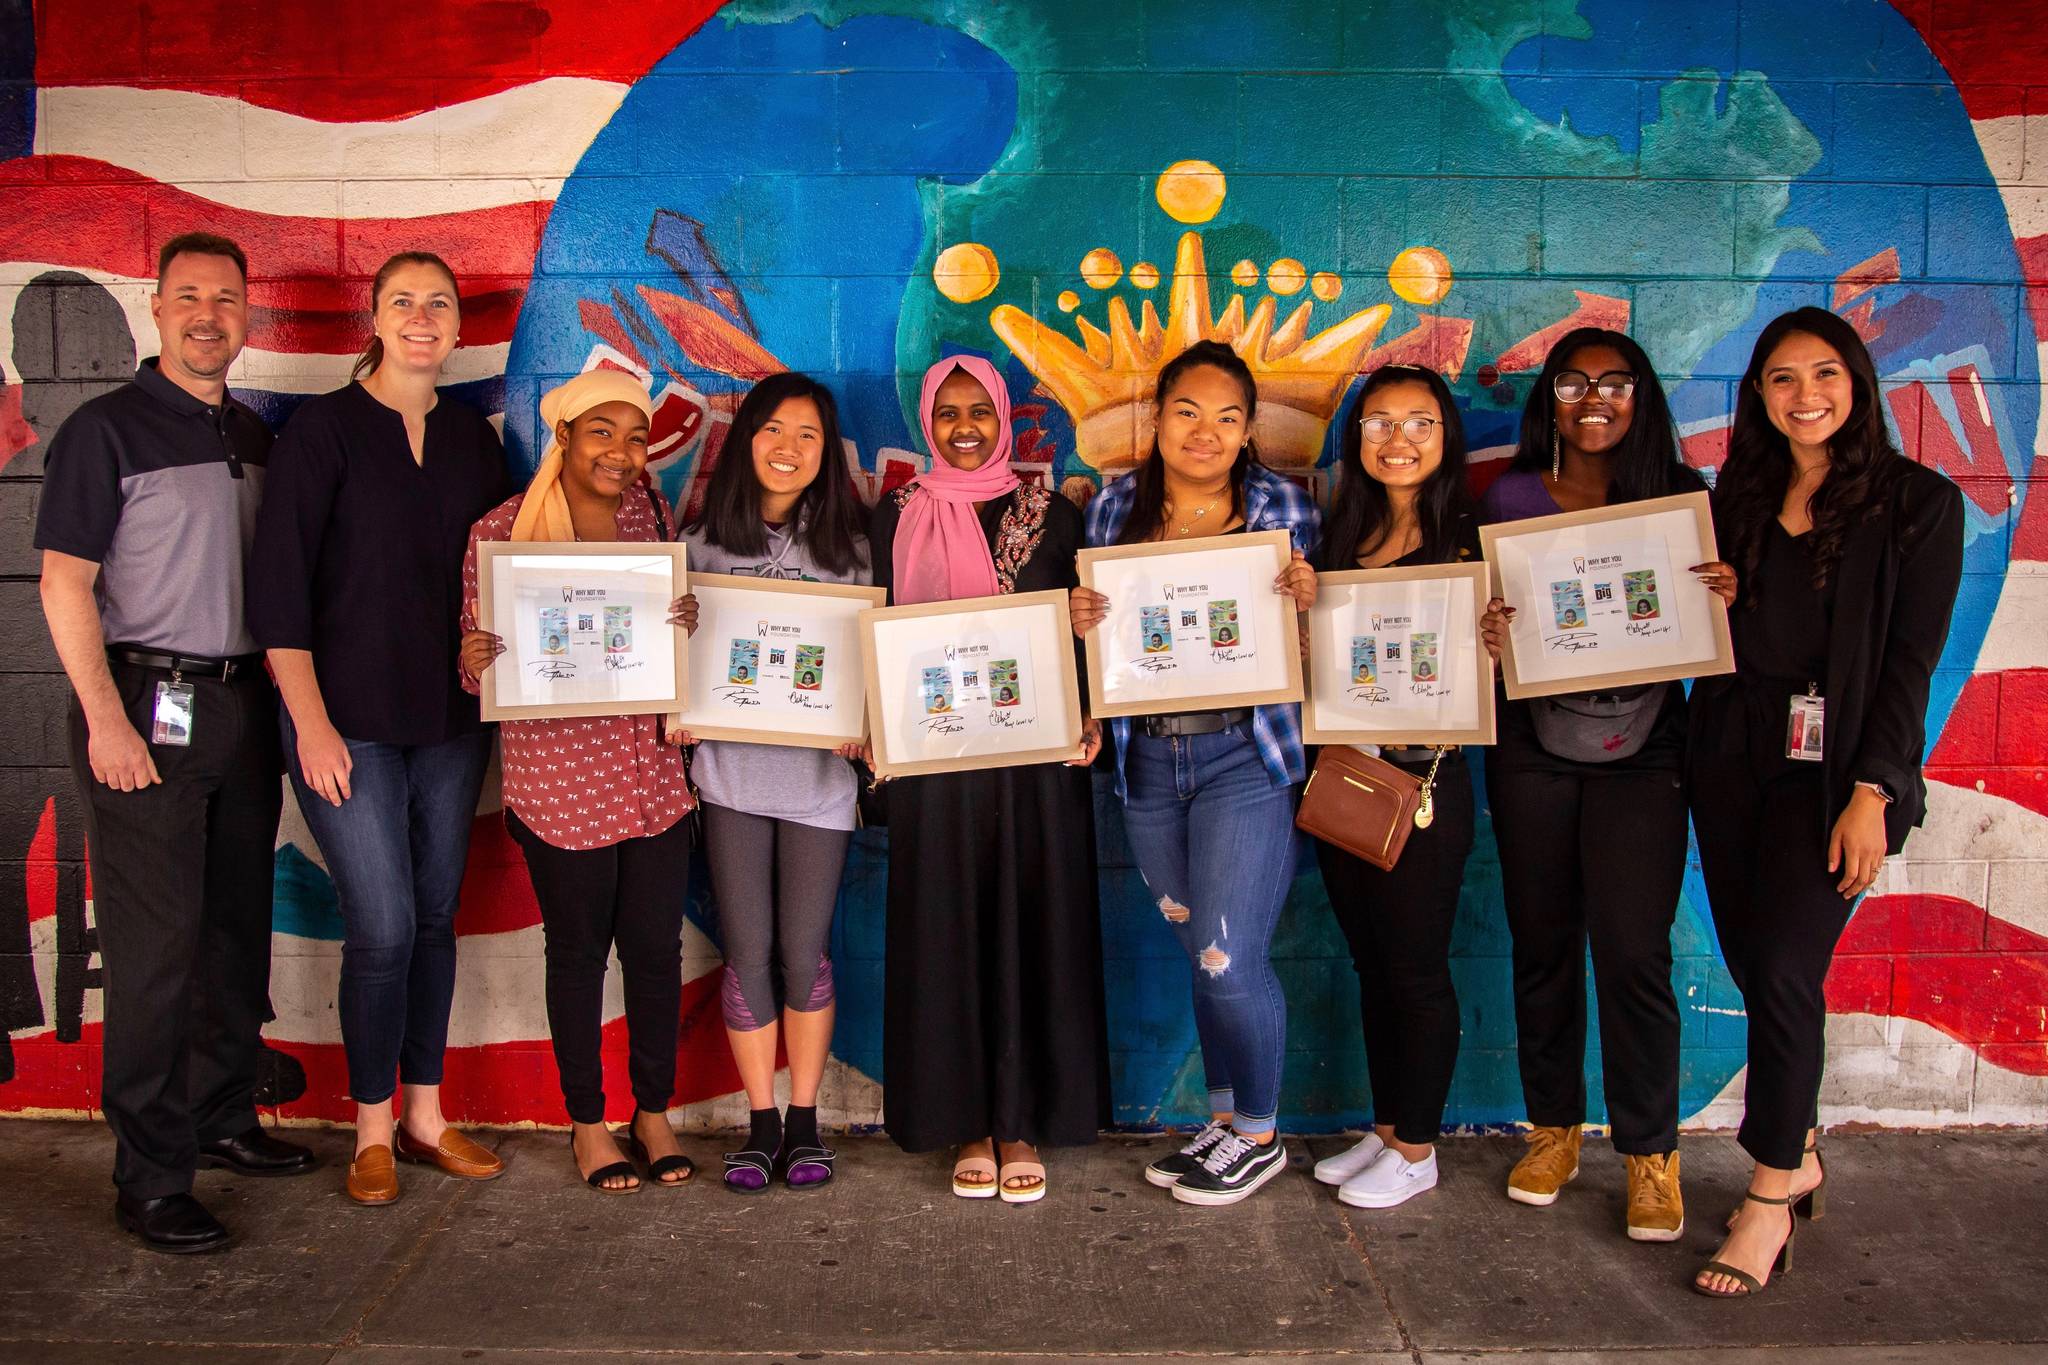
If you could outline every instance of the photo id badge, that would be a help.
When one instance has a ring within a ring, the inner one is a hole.
[[[155,745],[188,746],[191,741],[194,706],[194,687],[178,681],[163,681],[156,684],[151,740]]]
[[[1786,756],[1793,760],[1822,761],[1825,699],[1810,693],[1803,696],[1795,696],[1790,699],[1787,737]]]

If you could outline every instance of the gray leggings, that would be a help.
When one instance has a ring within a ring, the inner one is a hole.
[[[767,818],[707,803],[703,807],[706,846],[713,878],[725,963],[721,997],[726,1024],[735,1031],[753,1031],[778,1019],[777,967],[780,975],[780,998],[792,1012],[821,1011],[834,1000],[832,973],[826,953],[850,832]]]

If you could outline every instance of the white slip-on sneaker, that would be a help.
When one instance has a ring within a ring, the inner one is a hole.
[[[1347,1205],[1364,1208],[1391,1208],[1435,1187],[1438,1180],[1438,1165],[1434,1151],[1418,1162],[1409,1162],[1393,1149],[1386,1149],[1377,1160],[1342,1184],[1338,1191],[1338,1199]]]
[[[1339,1186],[1371,1165],[1387,1147],[1377,1133],[1368,1131],[1358,1143],[1342,1152],[1319,1160],[1313,1168],[1314,1179],[1324,1184]]]

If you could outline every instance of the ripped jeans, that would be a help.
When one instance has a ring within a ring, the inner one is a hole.
[[[1235,1129],[1252,1136],[1275,1128],[1285,1047],[1286,1004],[1268,952],[1293,879],[1297,856],[1293,788],[1271,778],[1247,723],[1212,734],[1156,738],[1134,729],[1125,758],[1127,835],[1144,879],[1193,964],[1194,1010],[1213,1113],[1233,1112]]]

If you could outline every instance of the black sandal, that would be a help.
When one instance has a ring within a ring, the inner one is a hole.
[[[630,1129],[624,1141],[631,1143],[631,1149],[647,1168],[647,1182],[659,1188],[679,1188],[690,1183],[694,1175],[696,1165],[687,1155],[675,1154],[656,1159],[652,1159],[645,1145]],[[664,1178],[672,1172],[681,1172],[681,1176],[672,1180]]]
[[[1694,1292],[1710,1298],[1726,1299],[1752,1296],[1763,1292],[1771,1281],[1764,1280],[1720,1260],[1711,1260],[1706,1263],[1690,1282]],[[1792,1209],[1792,1198],[1775,1198],[1746,1193],[1745,1200],[1762,1205],[1781,1207],[1787,1210],[1788,1228],[1786,1237],[1767,1272],[1774,1277],[1790,1271],[1798,1220]],[[1739,1288],[1731,1290],[1711,1289],[1702,1284],[1699,1275],[1715,1274],[1727,1277],[1737,1282]]]
[[[604,1195],[621,1195],[637,1193],[642,1186],[637,1168],[631,1160],[621,1160],[604,1165],[583,1178],[589,1187]],[[620,1186],[609,1186],[604,1182],[617,1177],[631,1177],[636,1183]],[[573,1128],[569,1136],[573,1166],[576,1165]]]
[[[780,1167],[784,1182],[790,1189],[803,1190],[814,1189],[834,1180],[834,1163],[837,1155],[833,1150],[822,1146],[805,1145],[785,1149],[779,1154],[777,1163]],[[799,1172],[805,1173],[800,1179]]]

